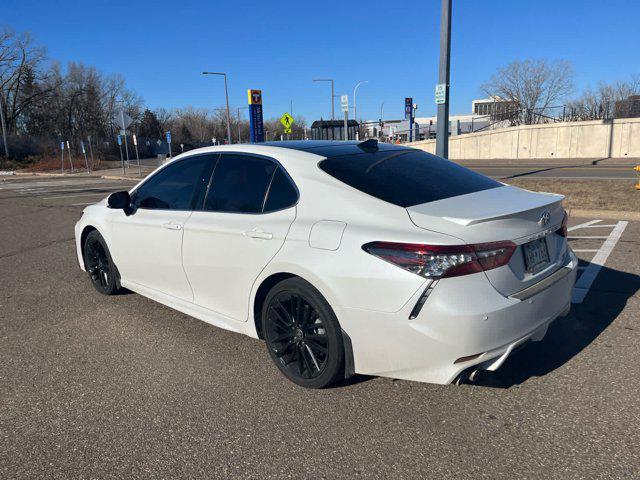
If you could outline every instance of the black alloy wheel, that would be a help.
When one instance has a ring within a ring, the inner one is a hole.
[[[118,289],[116,279],[117,271],[114,266],[103,238],[97,231],[92,231],[87,237],[84,246],[84,254],[85,268],[88,273],[95,288],[101,293],[108,295],[116,293]]]
[[[311,388],[321,388],[334,383],[344,372],[344,352],[340,328],[331,308],[318,291],[300,278],[291,278],[275,286],[267,296],[263,310],[263,319],[264,335],[270,355],[281,372],[296,384]]]

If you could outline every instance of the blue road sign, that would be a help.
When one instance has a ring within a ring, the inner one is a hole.
[[[64,150],[65,146],[64,141],[61,141],[60,144],[61,150]]]
[[[251,143],[255,143],[264,142],[264,135],[263,116],[262,105],[258,104],[253,104],[249,106],[250,110],[250,139]]]
[[[166,139],[168,144],[172,143],[171,142],[171,135],[170,131],[167,131],[166,134]]]
[[[120,147],[122,144],[122,140],[121,135],[118,135],[117,138],[117,142]]]

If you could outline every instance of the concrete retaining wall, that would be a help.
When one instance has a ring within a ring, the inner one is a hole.
[[[631,158],[640,157],[640,118],[571,122],[520,126],[449,137],[449,158],[455,160],[480,159],[528,159],[575,158]],[[427,140],[407,144],[435,154],[435,140]]]

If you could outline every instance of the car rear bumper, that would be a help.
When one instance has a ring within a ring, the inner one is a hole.
[[[569,310],[578,261],[574,254],[569,250],[564,264],[555,276],[541,281],[537,289],[532,287],[510,297],[502,296],[489,282],[483,273],[440,280],[432,289],[419,313],[412,319],[408,319],[425,289],[420,289],[405,306],[395,313],[376,312],[342,307],[336,309],[344,329],[351,338],[353,349],[355,371],[359,373],[443,384],[452,383],[461,372],[474,366],[481,369],[496,370],[517,347],[530,340],[537,341],[543,338],[551,322]]]

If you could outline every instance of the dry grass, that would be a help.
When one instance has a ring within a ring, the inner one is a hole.
[[[530,190],[563,194],[566,198],[564,202],[565,208],[621,211],[630,212],[640,212],[640,190],[633,188],[636,182],[632,180],[627,181],[621,180],[588,180],[566,179],[517,178],[504,181],[509,184]]]
[[[28,160],[28,165],[24,166],[23,171],[30,172],[37,172],[60,171],[61,167],[61,156],[54,156],[44,155],[39,157],[30,157]],[[84,157],[80,156],[73,159],[73,165],[76,170],[82,170],[86,169]],[[65,166],[64,164],[65,171],[70,170],[71,164],[70,166],[69,158],[65,156]],[[100,160],[96,158],[95,163],[92,170],[100,169]]]

